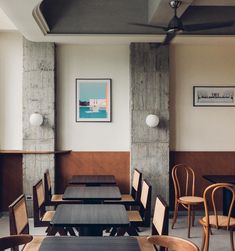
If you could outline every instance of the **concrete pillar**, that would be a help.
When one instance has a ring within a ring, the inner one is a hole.
[[[156,195],[159,194],[163,196],[168,202],[169,194],[169,107],[168,103],[169,99],[169,64],[168,60],[169,46],[159,46],[159,44],[139,43],[132,43],[130,46],[131,88],[130,92],[131,100],[131,169],[137,168],[143,172],[143,178],[145,178],[153,185],[153,197],[152,204],[154,204]],[[158,127],[154,128],[150,128],[146,125],[145,121],[147,114],[155,114],[159,116],[160,120]]]
[[[42,43],[32,42],[25,39],[23,41],[23,150],[34,151],[55,151],[55,47],[53,43]],[[52,182],[54,179],[54,154],[23,154],[23,190],[26,195],[32,195],[32,187],[39,179],[43,178],[43,174],[46,169],[49,169],[52,177]],[[37,112],[44,116],[43,126],[37,127],[30,125],[29,121],[30,115],[35,112]],[[29,216],[32,216],[32,201],[28,201]]]

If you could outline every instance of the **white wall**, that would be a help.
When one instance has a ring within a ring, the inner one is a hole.
[[[129,102],[129,46],[127,45],[70,45],[58,45],[57,48],[57,133],[57,149],[71,149],[75,151],[129,151],[130,147]],[[75,78],[112,78],[112,123],[75,123]]]
[[[19,33],[11,32],[1,32],[0,35],[0,149],[22,149],[22,78],[23,56],[22,37]]]
[[[211,45],[172,45],[170,52],[170,64],[171,70],[170,74],[171,78],[170,101],[170,132],[171,150],[182,151],[235,151],[235,107],[193,107],[193,85],[231,85],[235,86],[235,46]]]

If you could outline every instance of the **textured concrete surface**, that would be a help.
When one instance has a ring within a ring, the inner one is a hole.
[[[31,42],[25,39],[24,38],[23,45],[23,150],[38,151],[42,150],[47,151],[55,151],[55,68],[55,49],[53,43],[39,43]],[[39,179],[43,178],[43,174],[46,169],[49,169],[52,177],[52,182],[54,179],[54,154],[23,154],[23,190],[25,194],[32,195],[32,187]],[[30,125],[29,121],[30,115],[35,112],[37,112],[43,115],[44,119],[42,126],[38,127]],[[28,201],[29,209],[29,214],[32,215],[32,201]]]
[[[169,55],[168,56],[169,50],[168,46],[159,46],[159,44],[137,43],[133,43],[130,47],[131,54],[130,56],[131,78],[131,89],[130,93],[131,99],[131,169],[137,168],[143,172],[143,178],[146,178],[152,184],[153,190],[153,198],[155,198],[157,194],[161,194],[168,202],[169,192],[169,178],[168,174],[169,170],[169,94],[169,65],[168,61]],[[147,114],[155,114],[159,116],[160,120],[158,127],[154,128],[150,128],[146,125],[145,121]]]

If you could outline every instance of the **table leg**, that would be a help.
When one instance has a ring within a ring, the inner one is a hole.
[[[101,227],[95,226],[91,226],[93,227],[80,227],[79,236],[102,236],[103,234],[103,228]]]
[[[230,191],[227,189],[223,189],[223,215],[228,215],[230,204],[232,199],[232,195],[231,191]],[[233,205],[232,214],[231,212],[231,217],[235,217],[235,205]]]

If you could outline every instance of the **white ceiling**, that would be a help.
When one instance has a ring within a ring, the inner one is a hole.
[[[131,42],[161,42],[165,39],[163,35],[49,35],[51,34],[43,35],[43,34],[32,15],[33,10],[39,3],[40,5],[41,0],[24,0],[22,5],[22,2],[18,0],[0,0],[0,8],[3,8],[0,11],[0,30],[15,30],[16,28],[28,39],[32,41],[43,42],[67,43],[86,44],[128,44]],[[235,36],[210,37],[206,36],[179,36],[174,40],[174,44],[181,43],[191,44],[200,43],[208,43],[208,41],[215,41],[212,43],[220,43],[222,42],[230,44],[235,44]],[[235,5],[235,0],[194,0],[193,4],[208,5],[221,5],[223,2],[223,5]],[[162,1],[169,1],[167,0],[159,0]]]

